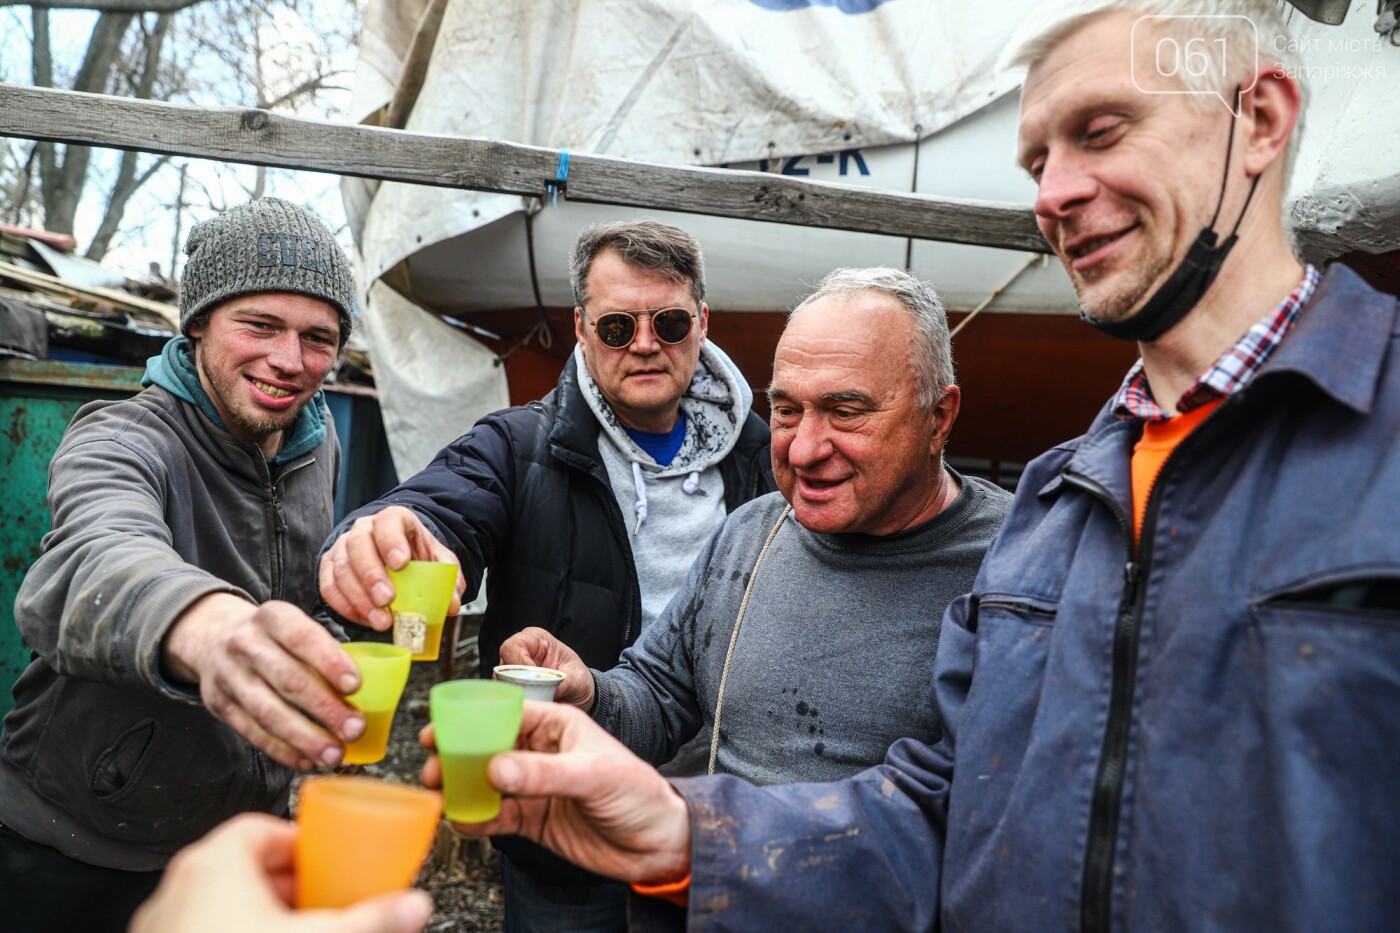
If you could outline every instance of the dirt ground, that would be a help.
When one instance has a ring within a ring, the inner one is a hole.
[[[486,841],[458,839],[444,824],[433,852],[416,884],[431,894],[436,908],[426,929],[432,933],[500,931],[502,924],[502,897],[499,856]],[[417,742],[418,733],[428,720],[427,693],[439,676],[439,664],[434,662],[414,663],[405,693],[394,719],[386,758],[379,763],[362,767],[362,774],[387,780],[417,785],[427,753]],[[452,670],[455,677],[476,677],[478,659],[472,638],[463,645]]]

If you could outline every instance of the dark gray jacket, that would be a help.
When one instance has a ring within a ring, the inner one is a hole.
[[[951,601],[970,590],[984,556],[1008,510],[1012,495],[982,479],[958,476],[962,488],[945,510],[917,527],[886,536],[816,533],[789,516],[769,544],[770,531],[788,503],[777,492],[756,500],[732,514],[696,560],[685,586],[612,670],[594,673],[597,695],[593,717],[634,752],[655,765],[667,762],[696,735],[706,736],[697,774],[705,769],[721,682],[725,683],[722,730],[715,769],[758,784],[839,780],[880,762],[890,744],[906,735],[932,744],[941,735],[941,724],[926,699],[943,613]],[[740,607],[748,599],[731,660],[726,661]],[[750,578],[760,551],[765,555],[749,593]]]
[[[274,480],[258,447],[240,442],[163,388],[151,387],[129,400],[90,402],[75,417],[50,465],[49,494],[52,527],[16,598],[15,619],[35,656],[14,688],[15,709],[6,716],[0,751],[0,822],[30,839],[92,864],[129,870],[157,870],[177,850],[236,812],[284,809],[291,772],[262,755],[200,705],[198,695],[164,681],[159,666],[161,640],[180,613],[207,593],[228,592],[259,602],[280,598],[309,611],[316,602],[315,556],[331,525],[339,452],[333,425],[321,446],[286,466]]]

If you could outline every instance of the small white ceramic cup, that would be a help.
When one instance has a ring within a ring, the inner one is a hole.
[[[525,665],[504,664],[496,666],[493,670],[494,679],[516,684],[524,689],[526,699],[548,702],[552,702],[558,687],[567,676],[562,672],[555,669]]]

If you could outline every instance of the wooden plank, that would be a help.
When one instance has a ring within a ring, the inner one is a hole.
[[[0,135],[132,150],[544,198],[561,162],[555,150],[480,138],[433,135],[309,120],[249,108],[205,108],[0,83]],[[1033,251],[1048,251],[1029,209],[1015,204],[905,194],[758,172],[655,164],[577,153],[571,155],[562,196],[572,200]]]
[[[173,331],[179,331],[178,308],[123,291],[101,287],[80,285],[37,270],[31,270],[6,262],[0,262],[0,278],[18,282],[50,297],[62,300],[77,298],[108,305],[131,314],[143,323],[163,323]]]

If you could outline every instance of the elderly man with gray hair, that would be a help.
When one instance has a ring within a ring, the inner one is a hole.
[[[502,645],[503,660],[557,667],[569,673],[557,699],[579,706],[644,759],[661,764],[704,728],[710,732],[708,769],[761,784],[842,779],[881,761],[890,742],[904,735],[934,743],[942,729],[926,698],[943,609],[969,587],[1009,507],[1010,494],[984,480],[961,476],[943,462],[943,449],[959,409],[945,313],[933,289],[900,270],[837,269],[793,311],[778,345],[770,389],[773,468],[780,492],[760,497],[731,515],[691,568],[688,579],[661,617],[611,671],[589,671],[575,652],[541,629],[526,629]]]

